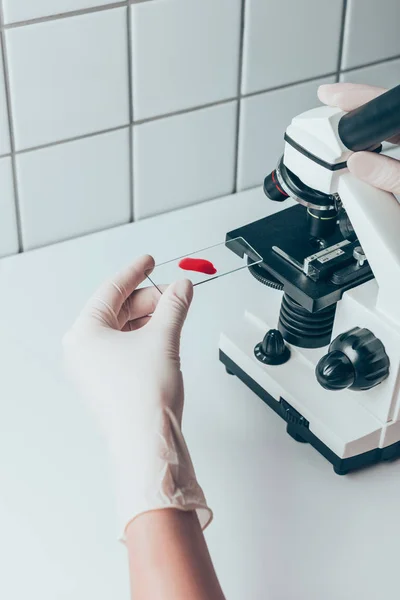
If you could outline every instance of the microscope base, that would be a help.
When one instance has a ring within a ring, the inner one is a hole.
[[[225,365],[227,373],[236,376],[282,418],[287,422],[287,433],[296,441],[310,444],[333,465],[334,472],[339,475],[345,475],[352,471],[383,461],[389,461],[400,457],[400,441],[384,448],[376,448],[349,458],[341,458],[337,455],[307,428],[309,424],[305,418],[287,402],[282,397],[278,402],[274,398],[243,370],[227,355],[220,349],[219,354],[220,361]]]

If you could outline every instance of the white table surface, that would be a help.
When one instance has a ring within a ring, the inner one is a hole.
[[[256,190],[53,246],[0,261],[0,599],[85,600],[128,600],[128,586],[125,550],[116,540],[113,490],[105,445],[79,399],[62,375],[60,339],[90,293],[105,278],[143,252],[153,253],[159,262],[223,241],[226,231],[264,216],[277,207]],[[308,445],[297,444],[286,434],[284,423],[236,378],[227,376],[218,359],[218,331],[240,315],[252,298],[268,302],[272,294],[244,271],[196,288],[193,308],[184,333],[183,364],[186,386],[184,430],[200,480],[216,518],[206,534],[216,568],[228,600],[336,600],[398,597],[400,586],[397,582],[400,491],[400,463],[385,464],[342,478],[335,475],[330,465]]]

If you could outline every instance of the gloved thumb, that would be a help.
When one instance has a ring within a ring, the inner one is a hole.
[[[162,295],[155,310],[151,321],[152,327],[157,327],[167,334],[168,339],[179,354],[179,345],[181,332],[193,297],[193,284],[188,279],[177,281],[170,285]]]
[[[348,167],[350,172],[356,177],[380,189],[391,192],[395,194],[400,194],[400,161],[390,157],[368,152],[355,152],[348,160]]]

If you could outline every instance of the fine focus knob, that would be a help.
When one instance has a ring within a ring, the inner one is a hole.
[[[318,364],[316,374],[318,382],[326,389],[331,390],[341,390],[353,386],[355,379],[355,373],[354,368],[349,358],[342,352],[337,351],[330,352],[321,359]]]
[[[280,331],[276,329],[270,329],[264,337],[262,342],[256,345],[254,351],[256,358],[265,364],[274,365],[278,365],[283,364],[289,360],[290,356],[290,351],[286,344]]]
[[[321,386],[329,390],[340,390],[348,388],[354,390],[367,390],[381,383],[389,375],[389,360],[382,342],[368,329],[356,327],[338,336],[330,345],[328,353],[318,362],[316,369],[316,377]]]

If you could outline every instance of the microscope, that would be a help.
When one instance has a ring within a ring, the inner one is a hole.
[[[292,198],[298,203],[272,215],[229,232],[226,237],[230,249],[243,258],[245,254],[240,242],[243,238],[262,258],[262,262],[248,267],[250,272],[265,288],[264,300],[252,306],[251,299],[242,319],[220,337],[220,358],[228,373],[236,375],[285,421],[287,431],[297,442],[308,442],[332,464],[335,472],[341,475],[377,462],[395,459],[400,453],[400,209],[395,196],[356,179],[347,169],[347,160],[354,151],[381,152],[381,142],[400,132],[400,85],[357,109],[346,113],[337,108],[322,106],[294,117],[284,136],[284,152],[276,168],[264,181],[264,192],[269,200],[279,202]]]

